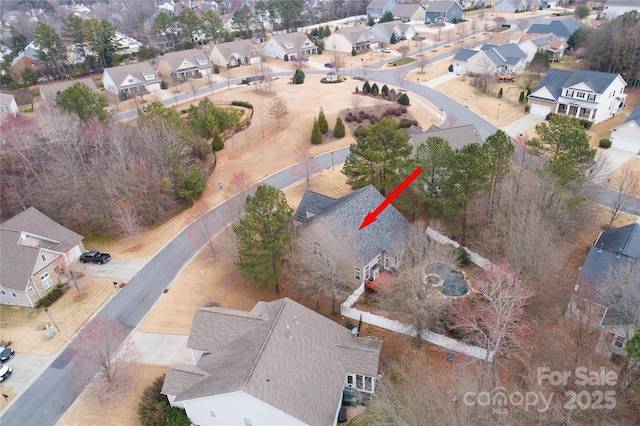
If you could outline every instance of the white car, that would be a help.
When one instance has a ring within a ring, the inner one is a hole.
[[[11,375],[12,371],[11,367],[8,366],[0,362],[0,382],[4,381],[7,378]]]
[[[383,48],[382,47],[381,52],[386,53],[391,53],[391,50],[388,48]]]

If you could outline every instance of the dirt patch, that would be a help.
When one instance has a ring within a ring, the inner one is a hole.
[[[158,377],[167,372],[167,367],[163,366],[144,364],[135,364],[135,378],[128,390],[115,400],[102,403],[92,390],[92,384],[80,395],[58,424],[68,426],[93,425],[140,425],[137,412],[140,399],[145,388],[150,385]]]
[[[78,294],[72,284],[65,293],[48,308],[51,318],[42,308],[38,309],[5,305],[0,305],[0,339],[12,341],[12,348],[17,352],[45,355],[55,354],[93,314],[97,310],[114,294],[112,279],[99,277],[90,277],[78,280],[79,287],[83,294],[77,302]],[[45,337],[45,323],[53,330],[52,317],[60,330],[50,339]]]

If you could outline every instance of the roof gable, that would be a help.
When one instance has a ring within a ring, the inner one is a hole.
[[[469,144],[476,143],[483,145],[484,141],[474,125],[467,125],[454,127],[446,129],[442,129],[434,125],[426,130],[418,130],[410,133],[410,140],[416,149],[430,137],[441,137],[448,142],[452,149],[460,149]]]

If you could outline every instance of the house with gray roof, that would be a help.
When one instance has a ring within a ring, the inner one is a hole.
[[[84,252],[83,237],[59,224],[31,206],[24,211],[0,224],[0,239],[2,243],[0,247],[0,303],[4,304],[34,307],[37,301],[48,293],[54,285],[59,282],[64,270]]]
[[[487,43],[481,46],[479,50],[461,49],[453,57],[454,71],[459,74],[468,74],[472,75],[487,74],[522,74],[526,65],[527,54],[515,44],[497,45]]]
[[[354,26],[341,28],[335,31],[324,39],[324,43],[325,49],[335,51],[349,53],[354,49],[357,51],[377,48],[381,41],[386,41],[388,37],[384,36],[384,40],[380,40],[379,36],[371,29],[364,26]]]
[[[43,84],[39,86],[39,90],[41,98],[47,106],[55,106],[55,98],[58,92],[61,92],[67,89],[71,86],[76,83],[81,83],[87,85],[93,92],[99,93],[98,89],[91,77],[82,78],[73,80],[67,80],[59,82],[55,82],[48,84]]]
[[[638,153],[640,153],[640,106],[636,106],[636,107],[625,120],[625,121],[611,130],[611,135],[610,139],[612,143],[612,147],[618,148]]]
[[[5,93],[0,93],[0,119],[4,118],[10,114],[17,114],[19,111],[19,109],[15,99],[14,95]]]
[[[181,79],[188,78],[195,78],[199,76],[206,76],[212,73],[212,65],[204,51],[200,49],[188,49],[188,50],[169,52],[162,55],[157,63],[156,68],[159,75],[167,77],[174,76]]]
[[[375,280],[382,269],[387,270],[398,267],[400,262],[400,247],[403,237],[410,227],[409,223],[396,208],[390,205],[379,215],[374,223],[360,230],[359,228],[367,214],[375,210],[385,199],[371,184],[337,200],[307,189],[296,212],[295,224],[303,226],[304,241],[327,241],[327,235],[333,242],[331,247],[320,247],[321,250],[334,253],[337,262],[336,269],[348,287],[355,289],[364,284],[366,280]]]
[[[602,17],[608,20],[612,20],[626,13],[630,12],[634,10],[640,12],[640,1],[636,0],[607,0],[603,6]]]
[[[527,55],[526,63],[531,62],[537,51],[541,50],[547,53],[551,62],[555,62],[559,60],[563,57],[565,51],[568,47],[567,42],[562,38],[550,33],[551,34],[527,34],[523,36],[519,36],[517,41],[515,42]],[[497,44],[494,40],[492,40],[492,43]]]
[[[412,125],[408,130],[409,140],[414,148],[412,155],[414,155],[419,146],[427,141],[431,137],[440,137],[446,140],[453,150],[461,149],[465,146],[472,143],[484,144],[484,140],[480,135],[476,127],[471,124],[447,128],[443,128],[433,125],[425,130]]]
[[[431,1],[424,4],[425,10],[425,24],[451,22],[457,21],[463,19],[463,15],[462,8],[458,2],[454,1],[444,1],[441,0],[437,1]]]
[[[386,44],[389,44],[391,39],[392,34],[396,34],[396,39],[399,40],[404,37],[410,39],[417,34],[414,27],[410,24],[397,21],[389,22],[379,23],[370,28],[370,30],[378,40]]]
[[[425,8],[423,5],[414,3],[402,3],[394,6],[391,11],[395,19],[399,20],[402,22],[409,22],[413,21],[421,23],[425,21]]]
[[[567,39],[579,28],[587,27],[586,25],[574,19],[561,19],[557,20],[552,20],[545,24],[537,23],[531,25],[527,31],[527,34],[545,34],[552,33],[557,36],[562,38]]]
[[[390,12],[397,4],[395,0],[372,0],[367,6],[366,10],[366,14],[371,17],[375,19],[379,19],[385,12]]]
[[[119,96],[121,92],[134,95],[139,92],[146,91],[152,92],[161,88],[161,80],[149,62],[140,62],[121,66],[106,68],[103,72],[102,80],[104,88],[115,95]]]
[[[612,117],[620,112],[625,105],[626,97],[624,93],[626,82],[619,74],[587,70],[567,71],[550,69],[534,91],[529,95],[528,100],[530,107],[530,113],[545,116],[550,113],[563,114],[591,121],[596,124]]]
[[[172,406],[184,408],[192,423],[199,425],[336,425],[345,389],[361,394],[373,394],[376,386],[379,358],[382,341],[357,337],[350,330],[288,298],[269,302],[258,302],[250,312],[221,308],[201,308],[196,311],[187,344],[192,352],[194,363],[172,365],[167,372],[161,392],[166,395]]]
[[[263,56],[279,59],[283,59],[285,55],[308,56],[317,54],[317,47],[303,32],[292,32],[294,33],[277,34],[273,34],[265,43],[262,47],[262,52]]]
[[[579,283],[567,308],[567,316],[583,321],[602,331],[595,351],[608,357],[614,354],[625,357],[625,343],[640,326],[640,223],[634,223],[623,227],[602,232],[592,245],[581,269]]]
[[[248,40],[237,40],[231,42],[221,43],[213,45],[209,54],[209,58],[212,64],[226,67],[227,64],[233,67],[245,64],[251,64],[260,63],[262,59],[262,55],[259,49],[252,43]]]
[[[498,12],[506,12],[513,13],[529,11],[534,10],[538,10],[541,4],[539,0],[498,0],[494,5],[494,10]]]

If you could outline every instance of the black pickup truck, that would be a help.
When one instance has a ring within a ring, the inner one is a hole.
[[[87,262],[99,264],[107,263],[111,258],[110,254],[106,253],[101,253],[97,251],[87,251],[80,256],[79,261],[82,263],[87,263]]]

